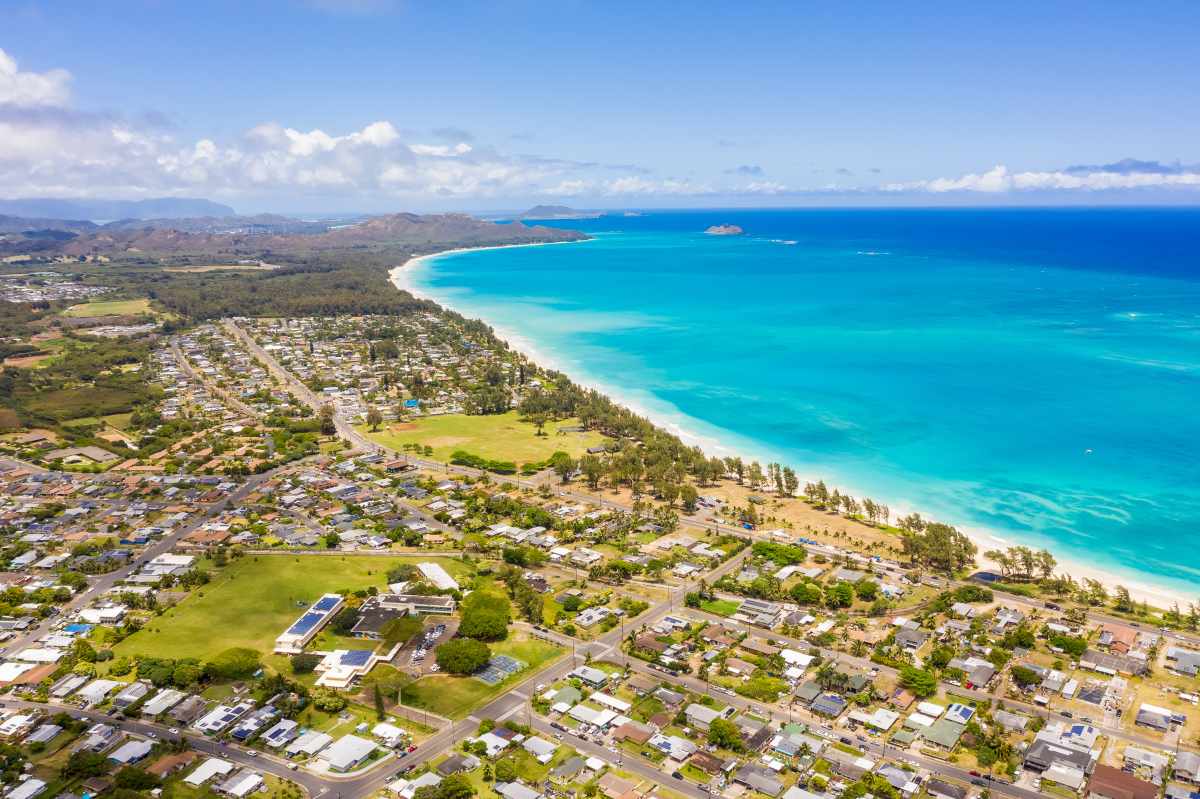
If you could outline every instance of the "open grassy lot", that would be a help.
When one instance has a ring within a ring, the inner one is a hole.
[[[738,611],[740,605],[739,601],[718,599],[716,600],[705,601],[701,603],[701,609],[709,613],[724,616],[731,616]]]
[[[462,450],[492,460],[512,461],[518,464],[542,461],[557,451],[564,451],[575,457],[584,454],[588,448],[602,444],[605,438],[597,432],[566,432],[560,435],[559,428],[576,426],[577,420],[570,419],[559,422],[548,422],[544,429],[546,436],[537,436],[534,424],[520,420],[516,411],[504,414],[475,416],[456,414],[421,418],[409,423],[386,424],[373,434],[366,425],[359,428],[360,433],[381,444],[401,451],[406,443],[432,447],[434,459],[447,461],[455,450]]]
[[[204,660],[230,647],[247,647],[266,653],[273,648],[274,641],[320,594],[384,585],[387,569],[402,562],[438,562],[452,575],[465,578],[470,569],[457,559],[420,557],[322,556],[273,555],[238,558],[214,575],[213,580],[115,647],[118,655],[140,654],[171,658],[196,657]]]
[[[405,705],[424,709],[454,719],[465,717],[476,708],[507,691],[516,683],[523,681],[562,654],[564,650],[548,642],[532,639],[521,633],[511,632],[509,640],[490,645],[494,654],[503,654],[525,662],[528,667],[493,687],[475,678],[444,675],[427,676],[404,688],[402,698]]]
[[[115,315],[138,315],[152,312],[149,299],[142,298],[131,300],[98,300],[72,306],[63,311],[63,316],[74,317],[93,317]]]

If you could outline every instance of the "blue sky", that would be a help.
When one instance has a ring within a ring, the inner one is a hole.
[[[1197,202],[1200,193],[1200,46],[1200,6],[1194,3],[1112,4],[1082,3],[698,3],[282,1],[129,3],[18,2],[6,5],[0,52],[0,195],[209,196],[248,211],[496,209],[546,201],[591,206]]]

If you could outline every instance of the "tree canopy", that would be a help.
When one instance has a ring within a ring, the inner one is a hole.
[[[507,635],[507,627],[511,619],[511,602],[503,595],[489,590],[475,590],[462,603],[462,618],[458,631],[459,635],[484,641],[502,641]]]
[[[437,664],[445,671],[451,674],[466,675],[472,674],[484,667],[491,657],[491,652],[488,646],[481,641],[469,638],[455,638],[437,647],[435,651]]]

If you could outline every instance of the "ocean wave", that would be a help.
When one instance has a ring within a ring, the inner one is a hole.
[[[1200,371],[1200,363],[1194,363],[1147,358],[1140,358],[1120,353],[1109,353],[1099,355],[1099,359],[1138,366],[1188,374]]]

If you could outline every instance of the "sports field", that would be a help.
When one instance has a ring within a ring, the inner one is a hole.
[[[118,656],[139,654],[170,658],[194,657],[204,660],[230,647],[249,647],[265,654],[272,651],[275,639],[321,594],[376,586],[383,587],[388,569],[402,562],[438,562],[454,577],[466,577],[471,572],[462,562],[452,558],[300,555],[254,555],[234,560],[215,574],[212,581],[160,616],[153,617],[143,629],[113,647]]]
[[[152,313],[149,299],[99,301],[93,301],[72,306],[63,311],[63,316],[74,317],[92,317],[116,315],[134,315]]]
[[[462,450],[490,460],[509,461],[519,464],[544,461],[557,451],[564,451],[577,458],[590,447],[601,445],[606,439],[595,431],[559,433],[560,428],[576,426],[579,422],[574,419],[546,422],[543,436],[536,435],[536,428],[532,423],[521,420],[516,411],[497,415],[471,415],[455,414],[419,418],[412,422],[384,424],[378,432],[371,432],[367,425],[357,429],[371,440],[400,451],[406,443],[433,447],[433,458],[447,462],[455,450]]]

